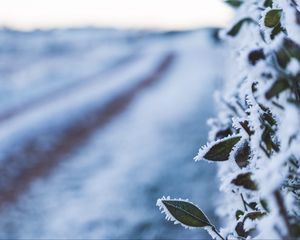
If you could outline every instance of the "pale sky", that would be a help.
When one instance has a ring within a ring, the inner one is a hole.
[[[0,0],[0,26],[12,27],[22,29],[61,27],[74,26],[108,26],[132,28],[159,28],[180,29],[207,26],[224,26],[230,19],[232,15],[232,10],[221,0],[123,0]]]

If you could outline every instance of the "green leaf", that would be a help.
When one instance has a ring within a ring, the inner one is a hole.
[[[244,214],[244,212],[240,210],[237,210],[235,214],[236,218],[236,220],[239,220],[241,216],[245,215]]]
[[[260,203],[263,209],[267,212],[269,212],[267,201],[265,199],[261,199],[263,200],[260,200]]]
[[[295,223],[291,224],[291,228],[293,235],[294,236],[298,236],[299,238],[300,234],[300,223],[298,222],[299,223]]]
[[[244,238],[248,238],[246,237],[251,236],[253,238],[255,235],[255,230],[256,229],[252,228],[247,231],[246,231],[244,227],[245,221],[248,218],[252,220],[258,219],[264,216],[265,214],[258,211],[254,211],[256,212],[251,212],[246,214],[241,221],[238,222],[235,228],[236,233],[241,237]]]
[[[266,147],[269,152],[273,151],[272,150],[272,143],[273,145],[272,137],[273,133],[270,131],[273,131],[273,129],[271,129],[267,127],[266,127],[263,132],[261,136],[262,141],[264,142]]]
[[[238,148],[236,152],[235,151],[235,156],[234,156],[236,164],[241,168],[242,168],[246,167],[249,163],[249,160],[251,152],[250,146],[248,141],[244,141]]]
[[[287,66],[291,58],[291,57],[288,52],[283,46],[282,48],[277,51],[276,54],[276,59],[280,67],[285,69]]]
[[[223,139],[214,144],[206,153],[203,157],[204,159],[214,161],[225,161],[229,159],[229,156],[234,146],[238,143],[241,138],[241,136],[231,136],[233,137],[229,137],[224,140]]]
[[[233,37],[237,35],[242,27],[244,23],[249,22],[247,23],[252,22],[253,22],[253,19],[249,18],[246,18],[242,19],[235,24],[227,33],[227,35],[229,35]]]
[[[264,5],[264,7],[272,7],[273,3],[273,0],[265,0]]]
[[[251,179],[251,175],[252,175],[249,171],[248,173],[240,174],[234,179],[230,182],[233,184],[237,186],[240,186],[246,188],[244,189],[253,190],[257,190],[257,186],[255,182]]]
[[[264,120],[271,126],[275,126],[277,123],[273,116],[272,115],[272,114],[268,108],[267,112],[266,112],[262,115],[263,119]]]
[[[290,39],[286,38],[285,38],[281,47],[276,53],[276,58],[278,63],[282,68],[286,68],[291,59],[292,58],[296,58],[299,62],[300,60],[300,46],[296,43]]]
[[[265,55],[263,49],[256,49],[258,50],[254,50],[249,53],[248,58],[249,62],[253,65],[255,65],[259,60],[263,60],[265,59]]]
[[[268,99],[268,100],[274,97],[279,95],[282,92],[289,88],[289,85],[287,80],[283,78],[279,79],[278,79],[265,94],[266,99]]]
[[[275,26],[271,32],[270,38],[273,40],[280,32],[285,32],[285,29],[280,25],[282,24],[279,24]]]
[[[231,127],[227,127],[229,128],[219,130],[216,134],[215,137],[215,139],[221,139],[229,136],[233,134],[232,133]]]
[[[259,219],[266,215],[267,214],[257,211],[253,212],[251,212],[247,214],[246,215],[244,218],[244,220],[248,218],[252,220]]]
[[[269,11],[268,11],[265,16],[264,23],[266,27],[273,28],[279,24],[280,22],[281,14],[282,10],[280,9],[273,9]]]
[[[257,210],[257,203],[255,202],[251,202],[247,205],[253,210]]]
[[[174,199],[174,200],[170,199],[166,199],[162,198],[164,199],[159,199],[157,204],[159,207],[164,209],[163,212],[165,212],[167,216],[167,218],[176,222],[177,221],[186,227],[194,227],[199,228],[209,226],[213,226],[210,222],[208,218],[206,216],[198,207],[191,203],[187,201]]]
[[[244,222],[238,222],[235,228],[235,230],[238,235],[239,236],[245,238],[246,238],[250,235],[249,234],[248,232],[244,230]]]
[[[236,8],[242,5],[243,1],[239,0],[225,0],[225,2],[231,6]]]
[[[239,122],[243,128],[247,133],[249,136],[253,135],[254,133],[254,131],[250,129],[249,122],[247,120]]]

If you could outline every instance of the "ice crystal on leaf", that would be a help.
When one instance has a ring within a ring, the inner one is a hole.
[[[208,121],[211,130],[209,134],[209,143],[200,148],[198,155],[193,159],[197,161],[204,159],[218,164],[218,175],[220,179],[220,188],[222,197],[217,212],[225,220],[220,232],[216,236],[226,239],[250,239],[254,238],[263,239],[300,239],[300,105],[300,0],[251,0],[247,1],[226,1],[236,9],[236,15],[228,28],[221,31],[220,35],[228,44],[230,54],[227,61],[231,63],[225,77],[223,89],[218,91],[215,95],[219,112],[217,117]],[[210,235],[215,238],[215,231]]]

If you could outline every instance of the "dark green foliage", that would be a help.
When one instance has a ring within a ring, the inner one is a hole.
[[[244,229],[244,222],[238,222],[235,228],[236,233],[241,237],[246,238],[249,236],[249,232],[246,232]]]
[[[271,32],[270,38],[273,40],[279,33],[284,32],[285,32],[285,29],[281,26],[280,22],[279,24],[275,26]]]
[[[249,160],[251,152],[250,146],[248,141],[244,141],[238,148],[236,152],[234,157],[235,159],[235,161],[240,168],[244,168],[245,167],[249,164]]]
[[[260,199],[260,203],[263,209],[267,212],[269,212],[268,205],[266,200],[262,199],[261,201]]]
[[[245,18],[243,19],[242,19],[235,24],[227,33],[227,35],[229,35],[233,37],[237,35],[242,27],[244,23],[249,23],[254,21],[250,18]]]
[[[235,228],[236,233],[241,237],[246,238],[249,236],[254,234],[254,229],[251,229],[247,231],[244,228],[244,226],[246,219],[250,219],[253,220],[262,218],[262,217],[266,214],[258,211],[254,211],[254,212],[247,213],[243,218],[242,220],[238,222]],[[237,219],[240,220],[241,218]]]
[[[257,210],[257,203],[255,202],[249,202],[251,203],[247,204],[252,210]]]
[[[250,129],[249,124],[250,123],[246,120],[242,122],[240,122],[240,123],[243,128],[247,133],[250,137],[254,132]]]
[[[235,216],[236,216],[236,220],[239,220],[241,216],[245,215],[244,214],[244,212],[240,210],[237,210]]]
[[[292,0],[280,10],[281,4],[276,4],[271,0],[265,0],[249,2],[237,0],[224,0],[231,6],[235,8],[240,14],[234,19],[239,19],[227,32],[228,36],[226,40],[230,41],[240,34],[249,35],[248,42],[240,41],[236,38],[232,43],[237,45],[234,53],[238,56],[233,60],[236,65],[236,84],[220,95],[220,102],[223,108],[227,108],[226,114],[222,114],[212,122],[212,133],[216,133],[214,137],[216,142],[199,151],[197,161],[200,157],[215,162],[232,161],[221,165],[222,180],[226,187],[226,194],[241,197],[243,205],[233,202],[221,201],[231,206],[226,211],[230,220],[235,219],[235,223],[230,222],[227,227],[233,227],[224,239],[234,238],[239,239],[255,238],[260,233],[266,233],[259,220],[275,209],[278,214],[278,219],[269,218],[268,221],[278,238],[287,239],[298,239],[300,235],[299,215],[297,213],[299,206],[299,156],[291,158],[290,154],[294,155],[294,146],[298,147],[297,129],[288,133],[285,137],[280,133],[289,124],[288,117],[293,117],[292,124],[296,123],[296,118],[293,114],[289,115],[288,106],[293,105],[291,112],[300,107],[300,72],[297,65],[300,61],[300,41],[292,30],[300,26],[300,14],[297,10],[298,5],[296,0]],[[278,152],[287,159],[277,163],[276,172],[282,170],[283,179],[269,192],[264,191],[269,183],[268,175],[274,171],[272,162],[277,160]],[[285,193],[289,193],[289,197],[293,198],[293,204],[286,200]],[[264,175],[257,175],[257,171],[266,171]],[[253,221],[253,228],[249,229],[249,220]],[[241,70],[248,63],[252,67]],[[270,204],[270,199],[275,199],[274,204]],[[289,17],[295,21],[284,21]],[[208,224],[213,232],[215,227]],[[246,74],[252,70],[254,74]],[[244,62],[240,65],[241,57]]]
[[[295,223],[291,225],[291,229],[294,236],[300,236],[300,223],[298,222],[299,223]]]
[[[230,182],[233,184],[237,186],[240,186],[246,189],[251,190],[257,190],[257,186],[255,182],[251,179],[251,176],[252,174],[248,172],[249,173],[240,174],[234,179]]]
[[[288,64],[292,57],[298,59],[300,62],[300,46],[290,39],[289,38],[285,38],[282,46],[276,53],[276,58],[279,65],[281,67],[284,69],[286,68]]]
[[[266,99],[268,99],[268,100],[274,97],[279,95],[282,92],[289,88],[289,85],[287,80],[283,78],[281,78],[274,82],[274,83],[271,87],[265,94]]]
[[[261,138],[266,147],[268,151],[268,153],[272,153],[271,152],[273,148],[274,142],[273,144],[272,136],[274,132],[273,131],[271,128],[266,127],[263,132]]]
[[[256,212],[251,212],[247,214],[246,214],[244,219],[246,220],[248,218],[252,220],[258,219],[264,216],[266,214],[258,211],[254,211]]]
[[[222,140],[211,147],[208,151],[204,156],[204,160],[205,159],[213,161],[224,161],[228,160],[230,154],[234,146],[238,143],[241,138],[241,136],[234,136],[232,137],[225,139],[227,140]]]
[[[202,211],[196,206],[189,202],[180,200],[161,200],[164,205],[172,216],[178,221],[183,224],[190,227],[199,227],[212,226],[212,225],[208,219]]]
[[[282,26],[280,22],[282,11],[281,9],[273,9],[268,12],[267,13],[264,20],[264,25],[269,28],[273,28],[271,32],[270,37],[272,40],[281,32],[286,32],[286,31]]]
[[[267,109],[268,110],[264,110],[267,111],[263,114],[262,118],[263,116],[263,120],[264,120],[272,127],[276,125],[277,124],[276,121],[269,110]]]
[[[265,55],[263,49],[256,49],[258,50],[254,50],[249,53],[248,58],[249,62],[253,65],[255,65],[259,60],[263,60],[265,59]]]
[[[268,12],[267,13],[264,20],[264,23],[266,27],[273,28],[277,26],[280,22],[281,15],[282,11],[281,9],[273,9]]]
[[[241,6],[243,2],[244,1],[238,0],[225,0],[225,2],[231,6],[236,8],[237,7]]]
[[[215,138],[216,140],[224,138],[232,134],[232,131],[230,127],[229,127],[225,129],[223,129],[217,132]]]
[[[265,0],[264,5],[264,7],[272,7],[273,3],[273,0]]]

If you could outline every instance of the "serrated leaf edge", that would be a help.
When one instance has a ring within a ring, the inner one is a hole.
[[[201,146],[198,152],[197,156],[194,157],[194,159],[197,163],[197,161],[205,160],[211,163],[212,161],[204,158],[204,157],[213,146],[217,144],[228,140],[229,139],[237,137],[238,137],[242,138],[240,140],[244,139],[242,134],[233,134],[224,138],[216,140],[216,141],[209,142],[205,145]]]
[[[198,208],[200,209],[198,206],[187,199],[180,199],[182,198],[176,199],[171,199],[170,196],[166,197],[162,196],[164,197],[158,199],[156,205],[157,206],[158,206],[161,213],[165,214],[166,217],[165,218],[166,220],[174,222],[174,224],[179,224],[185,228],[188,229],[196,229],[200,227],[192,227],[184,224],[179,221],[175,218],[173,216],[169,211],[162,201],[164,200],[173,201],[179,201],[186,202],[192,204]],[[207,222],[210,226],[206,226],[202,228],[208,228],[208,227],[212,226],[210,222]],[[205,216],[208,220],[208,218],[203,211],[202,212]]]

